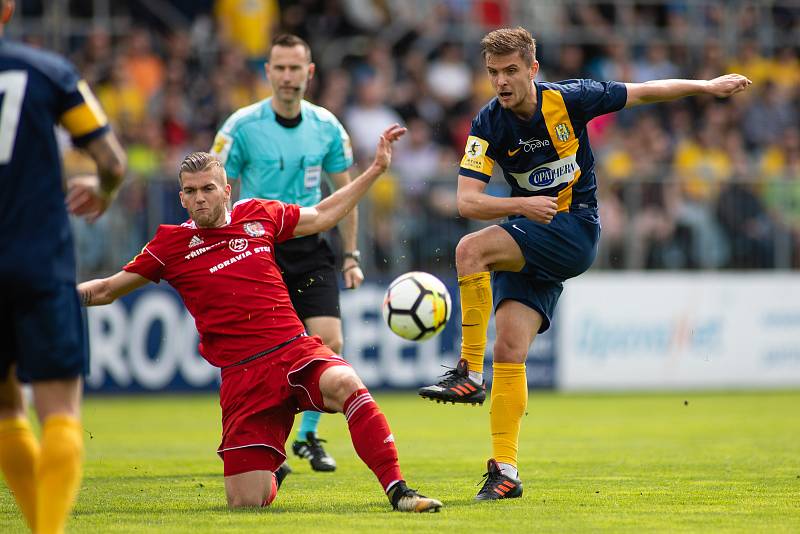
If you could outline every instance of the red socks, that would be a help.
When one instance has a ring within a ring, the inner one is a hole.
[[[392,483],[403,479],[399,465],[398,454],[394,443],[394,439],[387,421],[367,389],[360,389],[351,395],[344,403],[343,410],[348,423],[351,439],[358,455],[377,477],[385,492]]]

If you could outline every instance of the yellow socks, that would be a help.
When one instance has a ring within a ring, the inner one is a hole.
[[[9,418],[0,420],[0,468],[5,476],[6,481],[16,500],[31,530],[36,531],[35,525],[36,515],[36,491],[35,474],[40,452],[38,443],[26,418]]]
[[[41,451],[36,480],[37,484],[36,517],[37,533],[42,534],[59,533],[63,532],[65,524],[78,492],[82,471],[83,439],[81,422],[71,416],[60,414],[48,417],[42,426]]]
[[[45,421],[42,430],[41,448],[34,435],[26,418],[12,418],[0,420],[0,466],[26,520],[32,531],[41,534],[61,533],[78,491],[80,482],[83,447],[82,427],[78,419],[65,415],[53,415]]]
[[[528,393],[525,363],[499,363],[495,362],[493,366],[493,383],[491,389],[490,423],[492,439],[493,457],[499,463],[509,464],[516,467],[521,419],[526,410]]]
[[[490,279],[490,272],[480,272],[458,278],[462,311],[462,336],[461,357],[467,360],[469,370],[482,374],[485,349],[487,340],[487,330],[493,304]]]

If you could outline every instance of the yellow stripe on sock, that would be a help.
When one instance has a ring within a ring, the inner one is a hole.
[[[487,338],[487,330],[492,308],[491,276],[489,272],[480,272],[458,278],[461,302],[462,316],[462,338],[461,357],[467,360],[469,371],[483,372],[483,364]]]
[[[32,431],[28,420],[24,418],[7,418],[0,420],[0,466],[8,486],[15,498],[32,532],[36,532],[36,491],[35,474],[40,452],[38,441]]]
[[[491,391],[490,424],[492,440],[493,456],[497,462],[517,466],[518,447],[521,421],[527,406],[528,392],[525,363],[499,363],[495,362],[493,366],[493,381]]]

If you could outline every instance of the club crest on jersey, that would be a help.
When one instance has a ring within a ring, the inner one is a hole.
[[[203,239],[198,235],[194,235],[189,242],[188,245],[189,248],[193,248],[200,245],[204,243]]]
[[[265,230],[263,226],[260,222],[248,222],[244,224],[243,228],[245,232],[252,237],[260,237],[265,234]]]
[[[248,240],[244,238],[238,238],[229,240],[229,247],[231,251],[239,253],[245,251],[248,247]]]
[[[560,123],[556,125],[555,130],[556,135],[559,141],[566,142],[569,138],[571,133],[569,128],[566,123]]]

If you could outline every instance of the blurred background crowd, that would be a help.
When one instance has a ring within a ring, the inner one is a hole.
[[[128,152],[130,177],[114,208],[92,227],[75,220],[81,278],[116,270],[138,252],[160,223],[179,223],[187,218],[177,198],[177,165],[188,151],[209,150],[215,131],[232,111],[270,95],[263,67],[271,38],[278,32],[294,32],[309,41],[318,70],[306,98],[333,111],[351,135],[358,168],[370,162],[380,130],[394,121],[407,125],[410,132],[397,148],[390,174],[377,183],[363,204],[359,243],[365,258],[367,278],[386,278],[410,269],[451,273],[455,244],[478,224],[458,217],[454,199],[458,168],[472,117],[494,96],[479,54],[479,39],[496,27],[523,25],[537,38],[541,81],[584,77],[637,82],[661,78],[706,78],[737,71],[755,82],[749,91],[726,101],[702,96],[671,104],[634,108],[590,122],[590,136],[596,159],[603,233],[596,269],[799,269],[800,261],[800,3],[794,0],[759,2],[695,0],[656,1],[392,0],[20,0],[17,15],[7,35],[60,51],[72,59],[93,88]],[[92,172],[92,165],[63,139],[66,176]],[[508,187],[499,175],[490,184],[492,194],[505,195]]]

